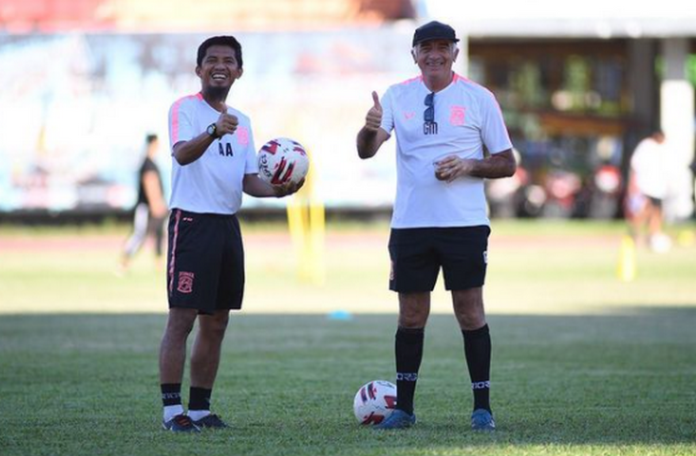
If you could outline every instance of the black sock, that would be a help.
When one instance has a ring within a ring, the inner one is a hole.
[[[462,330],[464,341],[466,359],[473,390],[474,400],[474,410],[479,409],[485,409],[491,412],[490,403],[490,374],[491,352],[491,342],[488,324],[478,329],[470,331]]]
[[[413,401],[419,369],[422,360],[424,340],[424,328],[405,328],[399,327],[396,333],[395,342],[397,397],[397,401],[396,408],[411,414],[413,413]]]
[[[181,405],[181,384],[161,384],[161,395],[164,407],[165,406]]]
[[[212,392],[212,389],[208,389],[196,387],[190,387],[189,410],[210,410],[210,400]]]

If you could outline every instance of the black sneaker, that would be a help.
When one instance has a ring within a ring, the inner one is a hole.
[[[194,424],[192,420],[188,416],[181,414],[175,416],[171,419],[169,421],[163,422],[163,429],[173,432],[200,432],[200,428]]]
[[[409,414],[406,412],[399,409],[395,409],[390,415],[389,417],[380,423],[374,426],[374,429],[386,430],[387,429],[405,429],[410,427],[416,423],[416,418],[415,413]]]
[[[494,431],[496,427],[495,422],[491,413],[491,412],[485,409],[478,409],[473,412],[471,419],[471,426],[473,430],[480,431]]]
[[[228,426],[218,415],[214,414],[210,414],[196,421],[192,421],[193,425],[199,428],[227,428]]]

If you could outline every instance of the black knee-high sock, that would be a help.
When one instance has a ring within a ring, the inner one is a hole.
[[[190,387],[190,391],[189,410],[210,410],[210,400],[212,393],[212,389],[208,389],[196,387]]]
[[[485,409],[491,412],[489,395],[490,391],[491,342],[488,324],[478,329],[472,331],[462,330],[464,341],[466,359],[473,390],[474,400],[474,410],[479,409]]]
[[[163,403],[163,406],[168,407],[166,406],[180,405],[182,404],[181,397],[181,383],[177,384],[161,384],[161,395]]]
[[[399,327],[396,333],[395,340],[395,345],[397,396],[397,403],[396,408],[411,414],[413,413],[413,401],[419,370],[423,355],[424,335],[424,328],[405,328]]]

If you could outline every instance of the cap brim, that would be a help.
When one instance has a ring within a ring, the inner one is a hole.
[[[460,40],[456,38],[447,37],[433,36],[435,37],[430,37],[424,38],[414,42],[413,44],[414,46],[420,44],[424,42],[436,40],[444,40],[456,43],[460,41]]]

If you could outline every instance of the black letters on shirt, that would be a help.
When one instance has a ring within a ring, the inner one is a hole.
[[[423,133],[426,135],[438,134],[438,126],[437,122],[425,122],[423,125]]]
[[[225,143],[225,144],[224,148],[222,142],[218,142],[219,150],[219,155],[222,156],[233,156],[233,151],[230,143]]]

